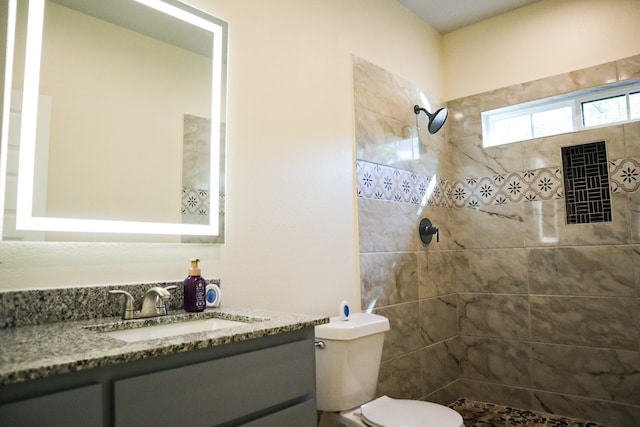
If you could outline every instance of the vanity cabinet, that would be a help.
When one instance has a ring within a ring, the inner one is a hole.
[[[101,385],[93,385],[65,391],[54,392],[43,396],[39,396],[0,406],[0,426],[27,427],[74,426],[99,427],[103,426]]]
[[[21,424],[16,414],[24,411],[34,413],[47,427],[80,425],[85,426],[123,427],[147,425],[156,427],[190,426],[218,426],[303,427],[316,426],[314,333],[312,328],[203,349],[156,357],[11,385],[0,388],[0,426],[39,425],[28,420]],[[48,414],[57,414],[51,419]]]
[[[304,340],[274,347],[141,376],[121,380],[114,383],[115,408],[115,425],[119,427],[137,427],[146,423],[156,426],[176,426],[187,425],[191,427],[211,426],[211,419],[220,424],[240,420],[248,414],[257,414],[266,409],[287,409],[287,403],[314,392],[315,384],[314,369],[312,365],[314,347]],[[145,390],[153,390],[153,393],[141,393]]]

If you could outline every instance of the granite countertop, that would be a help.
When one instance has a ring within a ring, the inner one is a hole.
[[[228,307],[224,306],[199,313],[187,313],[182,310],[173,310],[168,316],[125,321],[116,316],[87,320],[65,321],[0,329],[0,386],[62,374],[139,360],[143,358],[166,355],[254,339],[298,330],[329,322],[328,317]],[[212,317],[244,321],[249,323],[216,330],[134,342],[127,342],[102,334],[110,330]]]

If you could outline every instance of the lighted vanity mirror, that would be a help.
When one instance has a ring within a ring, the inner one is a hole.
[[[224,239],[224,169],[227,23],[177,0],[9,0],[9,41],[15,39],[13,61],[8,61],[6,71],[12,76],[10,110],[2,118],[9,127],[0,154],[0,205],[4,214],[0,220],[3,240],[174,242],[221,243]],[[12,33],[11,17],[15,23],[15,38]]]

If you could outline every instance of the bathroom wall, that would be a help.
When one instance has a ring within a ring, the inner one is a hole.
[[[371,64],[358,62],[354,68],[362,304],[390,318],[393,327],[385,343],[378,392],[398,397],[421,398],[447,403],[461,397],[584,418],[615,426],[632,426],[640,416],[640,378],[639,275],[638,188],[640,133],[640,123],[620,125],[484,149],[481,145],[480,111],[614,81],[640,77],[640,57],[636,56],[541,80],[526,83],[447,102],[451,114],[443,134],[424,136],[425,117],[411,118],[412,98],[403,94],[421,93],[414,86]],[[561,147],[600,141],[606,142],[613,213],[611,222],[566,225]],[[440,241],[425,245],[418,240],[417,225],[422,217],[429,217],[440,230]],[[409,139],[419,148],[413,162],[397,162],[391,153]],[[379,97],[375,102],[360,86],[374,86]],[[401,125],[393,116],[406,114]]]
[[[633,0],[542,0],[443,35],[443,67],[445,74],[446,100],[455,99],[524,82],[552,76],[639,54],[640,28],[637,24],[640,14],[640,2]]]
[[[425,208],[437,211],[452,212],[440,190],[440,178],[453,172],[451,149],[444,130],[433,136],[426,131],[427,115],[416,116],[412,108],[416,104],[433,111],[444,104],[435,96],[418,88],[407,81],[361,58],[354,58],[354,94],[356,137],[361,294],[361,306],[389,318],[392,328],[386,335],[379,381],[379,394],[415,399],[426,398],[433,399],[436,392],[459,378],[459,368],[454,357],[459,346],[456,316],[456,291],[453,271],[446,264],[447,258],[435,256],[440,262],[434,262],[430,248],[439,248],[445,241],[426,246],[418,239],[417,226]],[[444,227],[444,221],[437,221],[434,225]],[[442,399],[456,399],[451,395]]]
[[[448,129],[455,163],[465,165],[457,170],[459,181],[452,196],[463,208],[455,211],[469,221],[461,230],[470,232],[469,225],[478,231],[460,240],[455,229],[450,232],[460,247],[448,255],[453,257],[458,296],[458,329],[461,341],[459,393],[468,397],[588,419],[615,426],[633,426],[640,417],[640,327],[638,311],[640,300],[638,208],[638,185],[640,142],[640,123],[613,126],[521,142],[494,148],[481,149],[480,111],[618,81],[640,77],[640,56],[635,56],[557,76],[451,101],[447,104],[454,113]],[[612,221],[567,225],[562,170],[561,148],[600,141],[606,143],[612,212]],[[514,175],[521,174],[521,202],[501,201],[496,195]],[[499,227],[504,238],[491,236]]]
[[[0,242],[0,286],[1,290],[181,280],[187,275],[188,258],[200,257],[203,274],[208,278],[220,278],[226,304],[286,311],[334,315],[343,299],[349,299],[356,308],[359,302],[358,257],[353,136],[352,56],[353,52],[426,87],[439,94],[443,93],[440,35],[394,0],[344,0],[191,0],[187,2],[229,22],[229,52],[228,75],[226,234],[224,245],[189,245],[105,243],[42,243]]]

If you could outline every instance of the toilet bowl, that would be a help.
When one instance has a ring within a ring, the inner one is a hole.
[[[348,320],[344,320],[339,317],[332,317],[329,323],[315,327],[316,339],[316,381],[318,410],[322,411],[319,427],[464,427],[463,418],[455,411],[445,406],[428,402],[403,399],[396,399],[385,396],[373,399],[375,394],[385,332],[390,329],[388,319],[382,316],[366,313],[352,314]]]

